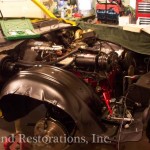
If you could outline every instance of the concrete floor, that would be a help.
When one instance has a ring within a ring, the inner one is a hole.
[[[73,144],[66,150],[117,150],[117,145],[113,145],[95,144]],[[149,145],[148,140],[144,134],[143,137],[141,141],[135,142],[128,142],[120,144],[120,146],[119,150],[150,150],[150,143]],[[0,138],[6,136],[7,136],[15,131],[14,129],[14,125],[13,123],[9,123],[5,121],[2,119],[0,119]],[[23,121],[26,125],[27,121],[32,122],[32,123],[38,120],[42,117],[44,111],[42,107],[40,107],[37,109],[29,115],[27,117],[23,118]],[[30,134],[31,131],[33,131],[32,127],[23,127],[24,132],[28,134]],[[4,150],[3,145],[3,144],[0,140],[0,150]]]

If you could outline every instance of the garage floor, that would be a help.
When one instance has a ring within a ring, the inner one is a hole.
[[[117,150],[117,145],[112,145],[94,144],[73,144],[66,150]],[[120,150],[150,150],[150,143],[148,143],[148,140],[144,134],[143,137],[141,141],[137,142],[130,142],[124,143],[120,145]],[[39,107],[33,112],[29,115],[27,117],[23,118],[23,124],[25,124],[27,125],[27,121],[28,122],[32,123],[38,120],[42,117],[44,113],[44,109],[43,107]],[[14,133],[14,125],[13,123],[9,123],[5,121],[2,119],[0,119],[0,138],[8,135],[12,133]],[[28,134],[29,134],[33,131],[33,127],[28,126],[24,126],[23,127],[23,131]],[[0,150],[4,150],[3,145],[3,144],[0,140]]]

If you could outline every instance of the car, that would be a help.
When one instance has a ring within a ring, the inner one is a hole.
[[[15,125],[17,133],[15,136],[15,141],[11,142],[12,137],[9,136],[5,143],[5,149],[9,149],[10,145],[14,144],[18,137],[21,133],[20,128],[20,122],[23,117],[29,115],[33,110],[42,105],[44,106],[44,116],[37,121],[34,125],[34,136],[29,140],[32,142],[25,141],[24,144],[29,144],[36,149],[56,149],[60,150],[64,149],[69,145],[73,143],[118,143],[128,141],[137,141],[141,138],[143,129],[143,123],[149,121],[146,129],[148,138],[150,130],[149,127],[150,118],[149,120],[150,77],[149,66],[150,58],[148,54],[144,54],[138,53],[127,48],[120,44],[98,38],[96,31],[89,29],[82,29],[78,26],[74,26],[51,19],[50,20],[40,21],[33,24],[35,31],[41,36],[34,38],[7,40],[2,40],[0,44],[0,60],[1,82],[0,107],[4,119],[9,122],[15,121]]]

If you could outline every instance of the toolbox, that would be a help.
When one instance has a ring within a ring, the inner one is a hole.
[[[25,39],[28,38],[36,38],[40,36],[40,34],[37,34],[34,29],[30,20],[31,19],[27,19],[23,18],[24,19],[2,19],[0,22],[2,30],[4,35],[7,40]]]

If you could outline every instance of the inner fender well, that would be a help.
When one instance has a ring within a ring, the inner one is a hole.
[[[3,97],[0,102],[0,107],[3,113],[4,118],[8,121],[10,122],[20,118],[26,115],[38,106],[41,105],[41,102],[32,98],[33,97],[29,97],[24,95],[13,94],[9,94],[4,96]]]
[[[12,121],[27,114],[33,109],[42,103],[48,103],[56,106],[63,110],[72,117],[77,126],[81,132],[85,135],[90,135],[94,133],[101,133],[100,123],[94,111],[95,105],[98,101],[96,97],[93,93],[95,93],[91,89],[73,74],[65,70],[55,67],[38,67],[40,68],[35,67],[25,71],[21,71],[8,82],[3,89],[1,95],[0,103],[0,107],[4,113],[4,118],[9,121]],[[21,109],[17,110],[19,106]],[[10,107],[10,112],[9,110]]]

